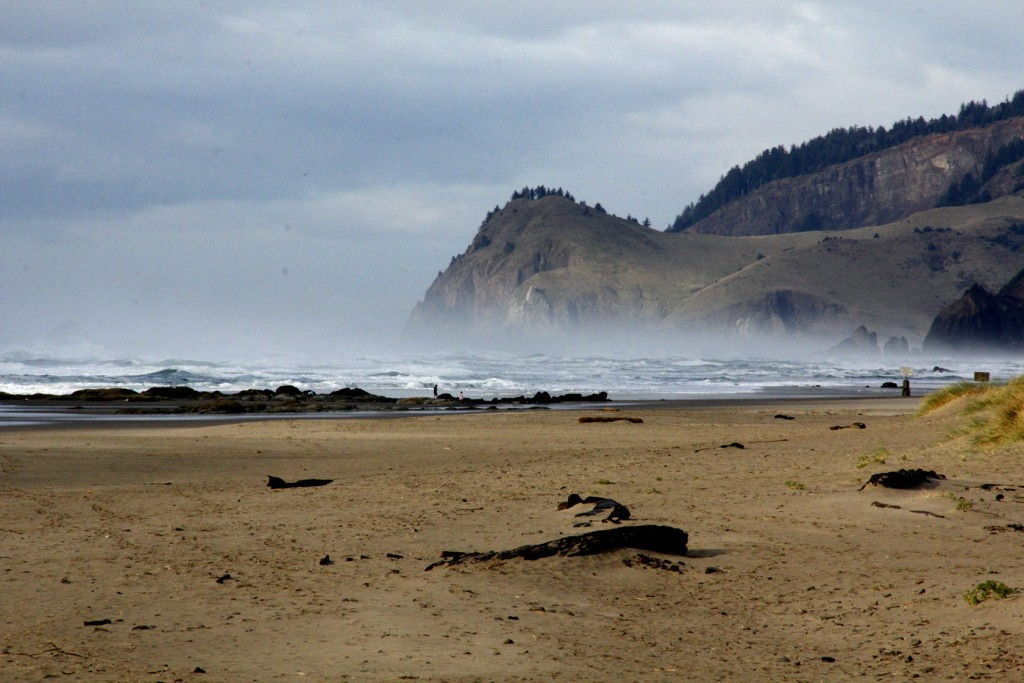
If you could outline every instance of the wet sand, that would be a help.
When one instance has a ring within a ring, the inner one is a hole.
[[[1020,595],[970,606],[962,593],[989,578],[1024,589],[1024,534],[1004,525],[1024,521],[1024,491],[984,490],[980,483],[1024,483],[1019,446],[981,450],[949,436],[961,419],[948,410],[925,418],[912,418],[916,398],[621,407],[619,413],[540,411],[364,420],[288,420],[179,427],[90,427],[0,430],[0,664],[0,679],[38,679],[46,675],[103,680],[421,679],[426,680],[822,680],[866,675],[879,678],[1013,678],[1024,664]],[[590,557],[562,557],[423,570],[446,550],[499,550],[606,527],[573,528],[573,512],[555,508],[571,492],[610,496],[630,507],[634,524],[670,524],[690,533],[690,550],[681,573],[624,563],[639,552],[627,549]],[[858,489],[873,473],[903,467],[934,469],[950,477],[933,490]],[[267,476],[335,479],[329,486],[274,491],[265,487]],[[643,417],[644,423],[578,424],[581,414]],[[865,422],[866,429],[829,430],[829,426]],[[858,469],[858,458],[886,459]],[[736,441],[746,448],[717,448]],[[317,563],[327,553],[336,564]]]

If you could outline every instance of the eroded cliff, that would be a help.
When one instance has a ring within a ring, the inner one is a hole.
[[[969,174],[981,182],[986,161],[1007,145],[1024,139],[1024,117],[1017,117],[979,128],[915,138],[899,146],[829,167],[817,173],[771,182],[728,204],[686,229],[694,233],[729,235],[764,235],[809,230],[838,230],[887,223],[939,205],[954,184],[959,183]],[[992,200],[1024,189],[1023,164],[1018,158],[990,176],[976,193]]]
[[[906,336],[918,345],[937,311],[975,281],[996,288],[1019,270],[1024,249],[1024,196],[1012,196],[981,204],[928,210],[890,224],[836,232],[804,232],[745,237],[659,232],[560,197],[514,200],[488,218],[467,250],[440,273],[412,314],[409,333],[478,331],[510,337],[547,332],[635,330],[680,335],[711,331],[737,337],[810,334],[837,337],[864,323],[884,335]]]

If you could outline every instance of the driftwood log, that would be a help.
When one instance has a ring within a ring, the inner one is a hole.
[[[939,474],[932,470],[914,469],[899,469],[901,470],[873,474],[858,490],[862,490],[869,485],[881,486],[889,488],[904,489],[916,488],[930,482],[932,480],[942,480],[946,479],[945,475]]]
[[[632,423],[643,423],[642,418],[619,416],[612,417],[602,416],[584,416],[579,418],[579,423],[607,423],[619,421],[624,421]]]
[[[607,512],[607,516],[602,520],[617,523],[621,520],[628,520],[631,515],[629,509],[625,506],[612,499],[595,496],[589,496],[583,499],[579,494],[571,493],[567,500],[558,504],[557,509],[561,511],[578,505],[585,504],[593,505],[593,509],[574,515],[578,517],[598,515]]]
[[[311,487],[327,485],[333,481],[332,479],[304,479],[291,482],[286,481],[276,476],[268,475],[268,481],[267,486],[272,489],[277,489],[303,487]]]
[[[874,507],[891,509],[904,510],[900,505],[888,504],[877,501],[874,501],[870,504]],[[924,510],[907,510],[910,512],[945,519],[944,516],[936,513]]]
[[[538,544],[520,546],[511,550],[476,552],[443,551],[441,560],[426,567],[427,572],[437,567],[513,559],[535,560],[555,556],[573,557],[598,554],[624,548],[630,548],[674,555],[685,555],[687,551],[688,533],[680,529],[662,525],[639,525],[635,526],[625,526],[565,537]]]

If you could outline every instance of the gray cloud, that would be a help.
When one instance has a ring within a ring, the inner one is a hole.
[[[392,333],[439,268],[469,240],[486,211],[523,184],[561,185],[618,213],[648,216],[662,226],[725,171],[770,145],[795,143],[839,125],[887,123],[909,115],[936,116],[971,98],[999,99],[1024,86],[1020,32],[1024,10],[1013,4],[788,2],[661,3],[521,2],[491,6],[475,2],[215,3],[127,3],[115,12],[108,3],[10,2],[0,7],[0,288],[5,322],[0,345],[28,345],[71,320],[100,346],[124,352],[221,352],[229,342],[250,349],[306,349],[320,353]]]

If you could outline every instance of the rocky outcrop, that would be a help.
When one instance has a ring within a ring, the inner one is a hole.
[[[985,127],[915,138],[899,146],[833,166],[817,173],[771,182],[728,204],[686,229],[696,233],[730,235],[762,235],[812,230],[837,230],[887,223],[940,204],[952,184],[961,182],[968,174],[980,179],[987,158],[1008,143],[1024,139],[1024,118],[1018,116]],[[996,198],[1024,189],[1024,177],[1020,177],[1021,163],[1016,161],[1003,171],[993,174],[982,190],[987,198]]]
[[[900,337],[892,336],[887,341],[882,349],[883,355],[889,358],[896,358],[908,356],[910,352],[909,345],[907,339],[901,335]]]
[[[518,346],[585,336],[589,341],[649,331],[671,338],[708,333],[739,338],[802,335],[839,339],[860,324],[918,345],[939,309],[973,282],[997,286],[1018,271],[1024,247],[1024,197],[1014,196],[970,206],[933,209],[892,224],[834,233],[807,232],[737,238],[728,236],[659,232],[558,195],[537,199],[514,199],[490,214],[467,249],[439,274],[411,315],[405,335],[415,341],[459,342],[473,340],[501,346]]]
[[[463,325],[467,322],[466,313],[477,323],[505,324],[506,320],[531,325],[548,324],[553,310],[542,289],[531,287],[517,297],[517,289],[536,274],[567,267],[572,257],[570,245],[558,239],[558,223],[591,213],[592,209],[560,197],[551,197],[538,201],[519,199],[509,202],[503,210],[490,214],[465,252],[453,258],[447,270],[440,272],[412,313],[411,327],[423,329],[445,324]],[[540,221],[544,236],[535,242],[532,238],[538,234],[534,221]],[[521,238],[528,233],[531,240],[523,245]],[[535,211],[542,203],[547,211]]]
[[[789,334],[808,331],[821,319],[840,314],[845,311],[843,306],[814,295],[797,291],[784,289],[770,292],[760,298],[725,307],[717,311],[708,319],[732,328],[742,336],[752,336],[780,334]]]
[[[1024,291],[1024,269],[998,292],[993,293],[977,283],[965,291],[962,297],[945,308],[936,317],[924,341],[924,349],[930,350],[968,352],[974,351],[1024,350]]]
[[[879,353],[879,349],[877,339],[877,333],[869,330],[862,325],[856,328],[851,336],[843,340],[831,349],[831,353],[847,357],[877,357]]]

